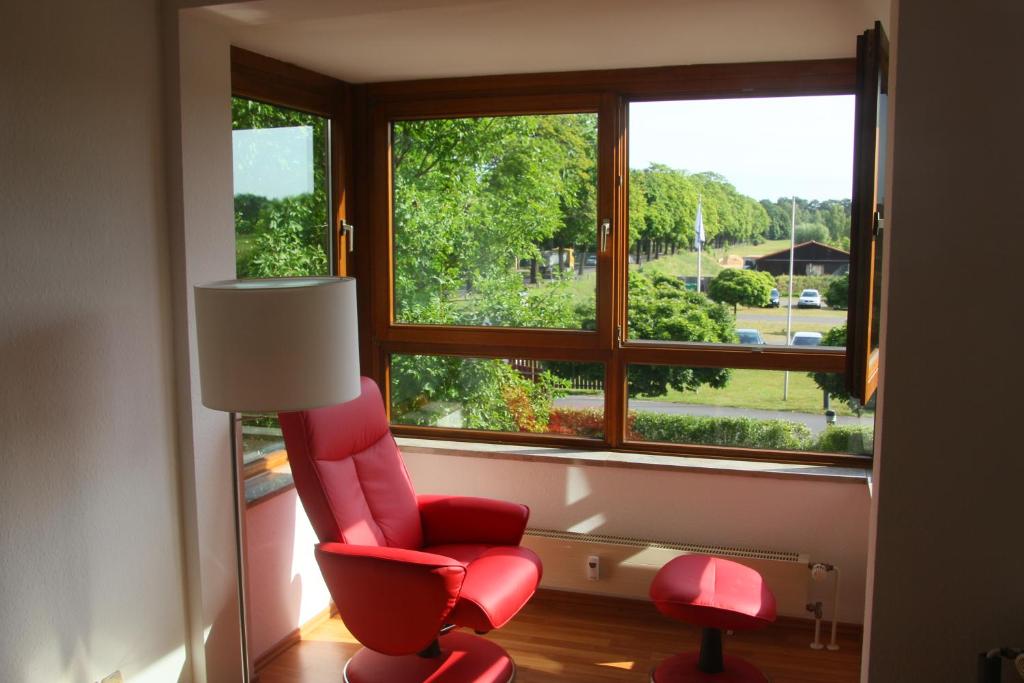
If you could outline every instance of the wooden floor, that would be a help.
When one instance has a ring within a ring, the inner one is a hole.
[[[507,649],[518,665],[517,683],[576,682],[647,682],[650,670],[662,659],[679,652],[698,648],[700,635],[697,628],[666,619],[646,602],[546,591],[540,591],[511,623],[487,636]],[[776,683],[855,683],[859,680],[860,634],[849,629],[840,631],[840,651],[811,650],[808,646],[813,634],[809,622],[783,621],[757,632],[740,632],[724,638],[725,653],[743,657],[757,664]],[[360,647],[338,618],[332,618],[266,664],[259,673],[259,683],[339,683],[345,660]]]

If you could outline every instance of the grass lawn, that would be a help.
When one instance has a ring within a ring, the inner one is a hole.
[[[657,259],[650,261],[644,261],[641,266],[634,264],[629,265],[631,270],[638,269],[650,273],[662,273],[673,277],[684,276],[697,277],[697,252],[683,251],[669,256],[664,255]],[[708,277],[713,276],[723,269],[712,252],[704,251],[701,258],[702,270],[702,276]]]
[[[747,244],[734,245],[717,251],[726,252],[744,257],[751,256],[761,256],[780,251],[789,248],[790,244],[789,239],[783,240],[770,240],[757,245]]]
[[[789,373],[789,391],[787,400],[783,400],[784,372],[771,370],[746,370],[734,370],[725,388],[716,389],[703,386],[694,392],[680,392],[672,389],[664,396],[639,398],[694,404],[767,410],[812,413],[823,413],[823,393],[806,371],[793,371]],[[839,414],[846,416],[854,414],[844,402],[832,400],[830,407]]]

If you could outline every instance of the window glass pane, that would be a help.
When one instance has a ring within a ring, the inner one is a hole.
[[[393,424],[430,426],[492,431],[541,433],[600,438],[604,432],[604,368],[602,364],[511,359],[495,359],[396,354],[391,356],[391,418]]]
[[[245,495],[248,503],[292,483],[292,477],[287,460],[284,441],[276,414],[243,414],[241,418],[242,424],[242,464],[245,477]]]
[[[887,91],[880,85],[884,77],[880,77],[880,81],[876,119],[877,123],[876,162],[877,176],[875,180],[876,205],[883,208],[884,216],[886,203],[885,194],[886,185],[885,170],[885,159],[888,141],[888,100]],[[874,253],[872,281],[872,302],[870,340],[870,350],[878,350],[880,342],[880,328],[884,253],[884,240],[879,237],[874,240]]]
[[[330,246],[329,226],[330,204],[328,186],[327,120],[321,117],[241,98],[232,98],[234,200],[236,243],[236,271],[239,278],[328,275]]]
[[[805,331],[845,338],[849,253],[854,101],[852,96],[646,102],[630,104],[629,195],[629,337],[635,339],[704,343],[787,344],[795,332]]]
[[[788,371],[704,368],[674,366],[632,365],[628,368],[629,391],[627,437],[633,440],[779,450],[808,451],[870,455],[872,451],[874,418],[873,405],[865,409],[847,395],[842,374]]]
[[[402,323],[578,329],[592,326],[595,314],[596,270],[597,114],[564,114],[401,121],[392,123],[394,284],[394,319]]]
[[[328,127],[326,118],[241,98],[232,98],[233,175],[236,246],[236,275],[240,278],[328,275],[330,246],[329,229],[330,203],[328,189]],[[250,502],[290,484],[292,480],[276,414],[242,416],[242,454],[246,499]]]

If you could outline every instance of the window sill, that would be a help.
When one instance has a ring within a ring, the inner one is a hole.
[[[599,451],[520,445],[397,437],[396,440],[404,455],[411,456],[418,454],[459,456],[585,466],[593,466],[739,476],[822,481],[868,485],[870,471],[860,468],[820,465],[731,460],[672,455],[662,455],[627,452]]]
[[[252,507],[294,488],[294,483],[290,470],[286,469],[282,471],[267,471],[245,480],[245,494],[246,508]]]

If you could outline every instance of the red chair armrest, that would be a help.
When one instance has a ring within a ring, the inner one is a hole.
[[[316,557],[329,590],[343,620],[354,636],[364,645],[383,654],[402,655],[419,652],[432,642],[458,598],[465,575],[465,568],[453,559],[439,555],[399,548],[351,545],[342,543],[324,543],[316,546]]]
[[[456,496],[421,495],[417,497],[426,546],[459,543],[478,543],[492,545],[519,546],[529,517],[529,508],[524,505],[491,499]]]

